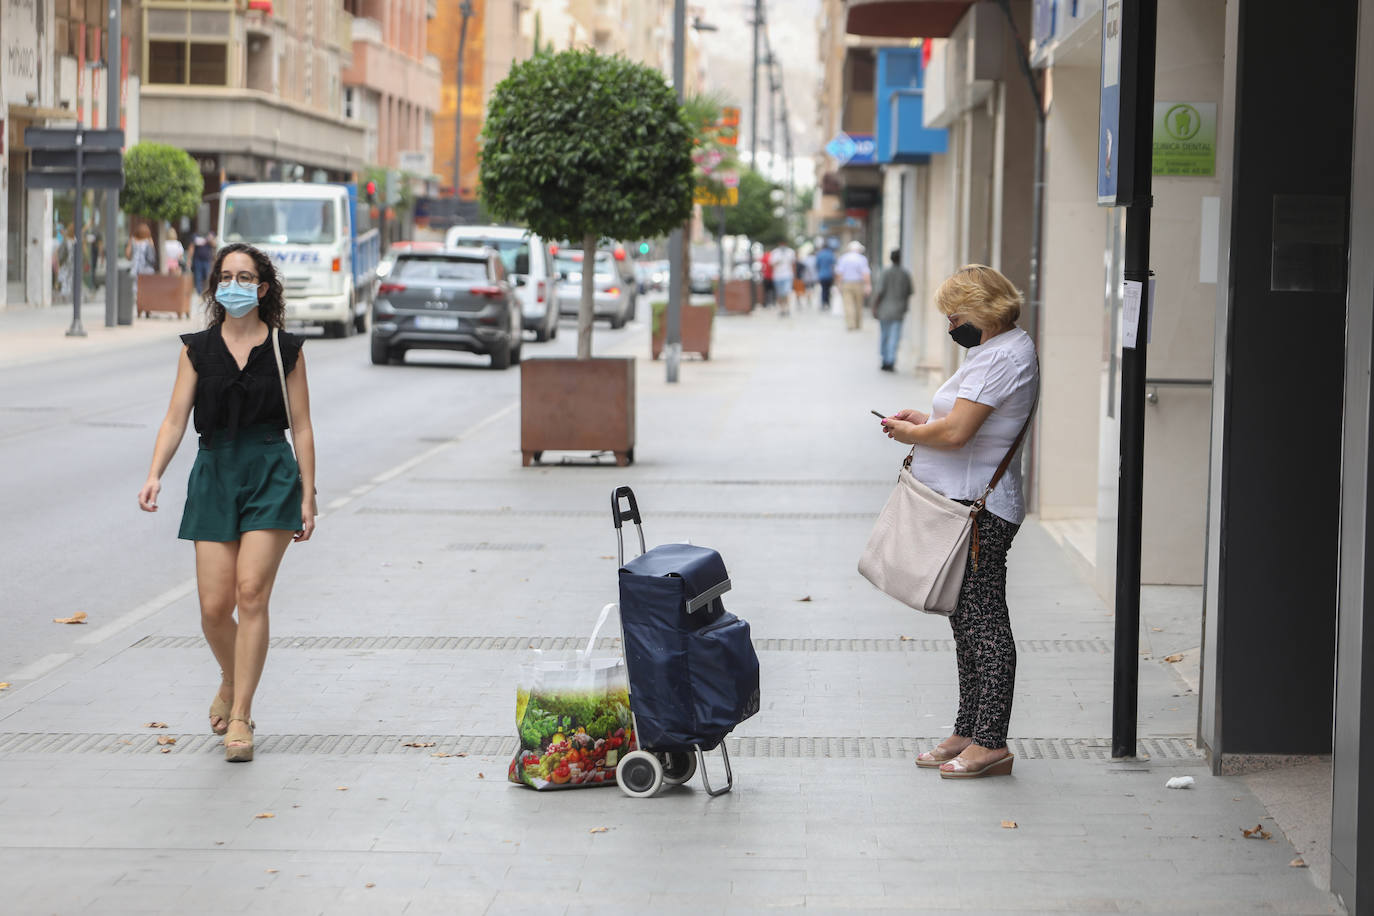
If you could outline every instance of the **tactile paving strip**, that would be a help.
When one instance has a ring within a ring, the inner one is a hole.
[[[255,748],[262,753],[345,756],[510,756],[517,750],[514,736],[358,734],[314,735],[260,735],[255,738]],[[0,754],[167,754],[222,753],[222,738],[204,734],[172,735],[164,731],[132,734],[0,733]],[[942,737],[817,737],[766,736],[727,738],[729,754],[741,758],[815,759],[904,759],[936,746]],[[1017,756],[1030,760],[1110,761],[1111,741],[1105,738],[1009,738],[1008,745]],[[1174,737],[1139,738],[1140,757],[1156,763],[1203,764],[1204,758],[1190,740]],[[158,737],[176,739],[174,744],[158,745]]]
[[[505,508],[387,507],[364,507],[357,508],[356,515],[407,515],[479,517],[583,518],[602,518],[606,513],[601,510],[555,510],[549,509],[529,510]],[[873,520],[873,512],[731,512],[692,510],[655,510],[653,518],[680,518],[730,520],[826,521],[849,520]]]
[[[274,637],[269,641],[272,648],[313,650],[498,651],[583,649],[586,638],[570,636],[547,637],[487,636],[390,636],[374,637],[352,636]],[[767,652],[953,652],[953,639],[920,639],[919,638],[858,639],[758,638],[753,640],[756,650]],[[1067,640],[1016,640],[1018,652],[1038,654],[1066,653],[1111,654],[1111,641],[1101,639]],[[197,649],[205,644],[203,636],[148,636],[134,644],[134,648]],[[620,645],[619,637],[601,637],[597,643],[597,649],[618,649]]]

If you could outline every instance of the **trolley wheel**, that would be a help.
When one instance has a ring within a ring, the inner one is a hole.
[[[620,760],[616,768],[616,777],[618,785],[626,795],[636,798],[645,798],[653,796],[660,790],[664,782],[664,768],[656,756],[644,751],[633,751]]]
[[[695,754],[691,752],[667,752],[661,756],[665,785],[674,786],[685,784],[695,775],[697,768],[697,762]]]

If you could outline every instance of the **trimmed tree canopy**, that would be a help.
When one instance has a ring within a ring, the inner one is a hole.
[[[144,141],[129,148],[124,157],[125,184],[120,193],[120,207],[124,212],[158,221],[170,222],[194,215],[202,202],[203,180],[196,163],[188,153],[178,147]]]
[[[523,224],[544,238],[580,241],[588,237],[631,239],[656,237],[683,223],[691,213],[693,184],[692,133],[674,93],[658,71],[618,57],[609,57],[586,51],[567,51],[556,54],[542,54],[515,66],[493,90],[484,127],[480,174],[483,202],[493,216]]]

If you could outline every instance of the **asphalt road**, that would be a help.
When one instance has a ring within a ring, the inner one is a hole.
[[[137,345],[85,359],[61,358],[0,371],[0,513],[0,681],[32,677],[96,641],[102,628],[177,588],[190,589],[194,571],[191,545],[176,538],[195,441],[190,430],[165,474],[159,513],[139,512],[135,497],[146,476],[156,433],[166,409],[178,355],[174,340]],[[305,348],[317,442],[319,503],[326,516],[331,501],[518,401],[519,370],[491,371],[486,357],[435,351],[411,353],[404,366],[371,366],[366,334],[343,340],[310,339]],[[526,339],[523,356],[575,353],[575,325],[565,320],[557,340],[540,345]],[[619,331],[596,325],[594,351],[606,353],[639,329],[634,323]],[[62,626],[52,619],[86,611],[90,625]],[[641,302],[640,320],[649,312]]]

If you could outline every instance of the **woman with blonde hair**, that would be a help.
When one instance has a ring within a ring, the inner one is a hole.
[[[934,296],[938,309],[948,317],[950,337],[969,352],[962,366],[937,391],[929,414],[909,408],[881,421],[888,438],[916,447],[910,470],[921,482],[949,498],[971,506],[981,496],[1006,454],[1017,444],[1035,406],[1039,383],[1038,363],[1032,338],[1014,324],[1020,316],[1022,295],[1002,273],[984,265],[967,265],[944,281]],[[966,778],[1010,774],[1015,757],[1006,746],[1015,677],[1016,653],[1006,601],[1006,557],[1025,514],[1019,463],[1015,456],[976,519],[976,562],[972,544],[956,609],[949,617],[955,641],[959,684],[959,707],[952,735],[916,759],[917,767],[939,768],[942,778]]]

